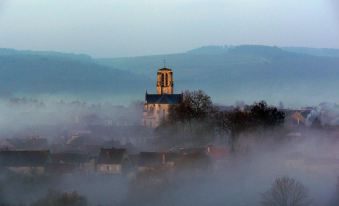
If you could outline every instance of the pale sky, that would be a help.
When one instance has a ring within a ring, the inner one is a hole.
[[[267,45],[286,46],[324,47],[339,48],[339,0],[0,0],[0,47],[30,50],[48,50],[89,54],[95,57],[114,57],[183,52],[200,46],[211,45],[263,44]]]

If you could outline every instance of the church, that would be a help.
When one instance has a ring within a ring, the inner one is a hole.
[[[148,94],[146,90],[145,99],[143,119],[143,126],[155,128],[167,117],[170,106],[180,104],[183,99],[183,94],[173,94],[174,88],[173,71],[169,68],[164,67],[158,70],[157,75],[157,81],[156,86],[157,94]]]

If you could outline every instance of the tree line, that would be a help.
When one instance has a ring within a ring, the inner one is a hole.
[[[180,141],[181,138],[196,143],[208,143],[209,141],[213,141],[213,137],[218,136],[227,137],[228,141],[227,141],[233,150],[240,135],[245,132],[272,129],[279,127],[284,123],[285,117],[285,113],[278,110],[278,107],[270,106],[264,101],[256,102],[254,104],[241,107],[237,107],[230,109],[225,109],[221,106],[217,106],[212,102],[211,97],[201,90],[193,91],[188,91],[188,90],[183,93],[183,100],[180,104],[171,106],[167,117],[156,130],[160,136],[168,136],[177,137],[176,142]]]

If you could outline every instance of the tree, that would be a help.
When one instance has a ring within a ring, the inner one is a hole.
[[[85,197],[81,196],[76,192],[74,191],[70,193],[62,193],[57,191],[49,190],[47,196],[31,204],[31,206],[62,206],[85,206],[87,205],[87,201]]]
[[[191,134],[195,131],[199,131],[199,130],[208,126],[210,127],[210,120],[213,113],[214,115],[214,107],[210,97],[206,93],[201,90],[193,91],[188,91],[188,90],[183,93],[183,100],[180,104],[170,107],[168,118],[164,123],[165,125],[169,123],[169,125],[173,126],[177,126],[179,122],[180,123],[184,132],[188,128]]]
[[[282,178],[277,178],[269,190],[262,195],[262,205],[265,206],[306,206],[310,205],[311,201],[309,198],[307,190],[303,185],[303,184],[299,182],[292,178],[286,177],[280,177]]]
[[[168,118],[164,120],[161,124],[156,130],[157,134],[162,137],[170,136],[172,138],[166,138],[166,144],[172,144],[177,145],[185,143],[196,144],[205,144],[211,141],[213,132],[214,131],[213,116],[215,114],[215,110],[211,98],[206,93],[201,90],[193,91],[188,91],[188,90],[183,93],[183,100],[180,104],[171,106],[169,110]]]
[[[245,111],[241,111],[240,109],[236,109],[230,112],[220,112],[217,117],[219,120],[220,127],[227,133],[229,133],[231,150],[234,151],[235,149],[235,144],[238,137],[240,133],[246,130],[250,125],[250,118],[249,113]]]
[[[284,112],[279,111],[276,107],[268,106],[266,102],[262,101],[246,107],[242,110],[238,108],[231,111],[225,111],[219,112],[216,117],[219,127],[224,131],[229,134],[230,139],[230,143],[232,151],[234,151],[236,142],[239,137],[241,133],[249,130],[253,130],[261,128],[273,128],[280,125],[284,122],[285,116]]]
[[[210,113],[214,111],[213,103],[212,102],[210,97],[206,93],[201,90],[194,91],[190,91],[186,90],[183,94],[183,100],[179,105],[175,105],[170,108],[169,115],[169,121],[176,121],[189,122],[193,120],[201,120],[207,118]]]
[[[285,118],[285,113],[272,106],[268,106],[266,102],[265,101],[261,101],[252,105],[249,109],[250,111],[251,120],[254,127],[272,127],[277,126],[283,123]]]

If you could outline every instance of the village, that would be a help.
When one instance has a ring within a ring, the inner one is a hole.
[[[183,94],[173,94],[174,88],[173,71],[165,67],[158,70],[157,75],[156,94],[150,94],[146,92],[143,112],[138,117],[141,123],[127,124],[125,119],[115,121],[108,119],[98,119],[98,117],[89,115],[80,120],[78,116],[75,120],[77,124],[83,124],[82,130],[79,129],[63,136],[57,141],[50,142],[45,138],[34,136],[3,139],[0,143],[0,164],[1,170],[24,175],[37,175],[85,173],[96,173],[108,175],[126,175],[135,178],[138,174],[153,171],[169,171],[186,168],[214,169],[221,165],[220,162],[227,162],[232,152],[229,144],[225,140],[218,143],[212,143],[203,145],[186,147],[178,146],[170,148],[145,146],[151,143],[152,131],[167,117],[171,106],[179,104],[183,98]],[[303,136],[301,130],[307,126],[306,118],[314,108],[307,108],[296,110],[280,108],[286,114],[285,125],[293,130],[286,135],[296,138]],[[224,110],[232,110],[234,107],[225,107]],[[99,138],[100,135],[108,138]]]
[[[172,190],[179,184],[188,184],[214,181],[215,183],[240,166],[252,164],[260,146],[268,144],[267,152],[279,156],[279,161],[274,162],[275,166],[290,170],[321,174],[331,171],[339,171],[339,159],[333,154],[322,156],[306,153],[290,146],[285,152],[286,145],[293,144],[297,145],[307,143],[315,132],[320,132],[324,139],[336,141],[338,127],[324,123],[332,105],[323,105],[324,111],[311,107],[297,109],[269,106],[264,101],[248,105],[240,103],[233,106],[214,106],[207,95],[201,91],[174,93],[173,71],[168,68],[160,68],[157,73],[156,94],[145,92],[145,101],[135,103],[131,106],[125,107],[110,105],[92,105],[80,102],[59,102],[53,105],[62,115],[62,110],[67,111],[68,117],[59,122],[41,120],[45,126],[36,127],[28,126],[22,131],[14,132],[0,140],[0,172],[6,181],[2,180],[3,187],[19,189],[14,185],[27,185],[25,187],[53,189],[56,182],[66,179],[86,179],[86,181],[103,177],[108,185],[116,184],[123,179],[128,186],[127,196],[122,202],[128,206],[142,202],[155,201],[154,205],[158,204],[153,194],[162,190]],[[43,102],[21,99],[12,99],[7,103],[14,109],[29,106],[31,111],[50,110]],[[71,190],[66,190],[66,195],[74,196],[72,192],[81,190],[80,186],[73,186]],[[196,109],[191,105],[201,105]],[[29,197],[21,201],[30,201]],[[109,201],[103,205],[111,205]]]

